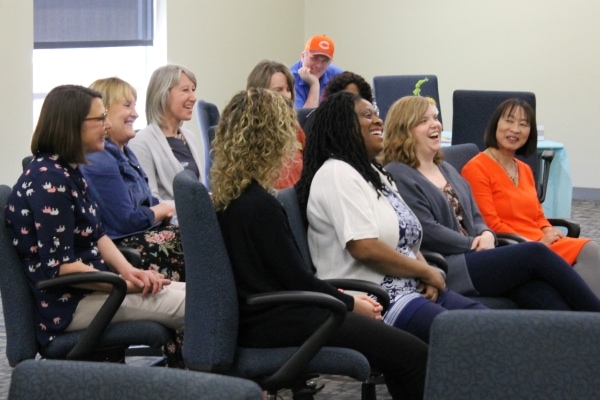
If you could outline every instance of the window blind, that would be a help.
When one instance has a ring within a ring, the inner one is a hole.
[[[153,0],[34,0],[34,49],[134,46],[151,46],[153,42]]]

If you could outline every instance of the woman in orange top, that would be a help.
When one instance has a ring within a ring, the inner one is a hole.
[[[254,67],[247,79],[247,89],[254,88],[265,88],[279,93],[290,101],[290,107],[293,107],[295,98],[294,87],[294,78],[288,67],[278,62],[267,60],[263,60]],[[302,153],[304,148],[306,138],[302,127],[298,124],[295,144],[296,150],[292,159],[287,161],[282,170],[279,177],[274,186],[275,189],[282,189],[293,186],[300,178],[302,169],[303,161]]]
[[[580,274],[596,295],[600,295],[600,245],[588,238],[575,238],[567,237],[546,219],[537,196],[536,185],[531,169],[527,164],[515,158],[516,155],[530,156],[536,151],[537,129],[534,109],[526,102],[515,98],[502,102],[494,113],[485,132],[484,141],[487,148],[467,163],[462,170],[462,175],[470,184],[479,209],[487,225],[496,232],[519,234],[527,240],[542,242],[566,260]]]

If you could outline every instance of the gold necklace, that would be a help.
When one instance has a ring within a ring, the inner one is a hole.
[[[518,185],[519,175],[518,166],[515,160],[513,158],[513,164],[515,168],[515,173],[514,175],[510,173],[506,167],[501,163],[491,150],[488,150],[488,152],[492,157],[504,170],[513,183],[513,184]]]

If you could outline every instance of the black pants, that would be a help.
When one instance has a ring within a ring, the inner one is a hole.
[[[385,378],[388,389],[393,399],[423,399],[428,349],[427,344],[411,334],[377,321],[352,313],[348,313],[344,322],[338,331],[335,338],[327,344],[331,346],[344,347],[354,349],[362,353],[369,361],[371,367],[383,373]]]

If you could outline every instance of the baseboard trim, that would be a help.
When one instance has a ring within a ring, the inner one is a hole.
[[[594,188],[587,188],[573,187],[572,198],[575,200],[587,200],[600,201],[600,189]]]

